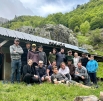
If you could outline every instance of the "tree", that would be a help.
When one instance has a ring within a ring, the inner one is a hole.
[[[74,16],[70,19],[68,23],[69,23],[69,29],[70,27],[73,31],[76,26],[80,27],[80,25],[82,22],[81,17],[76,15],[77,16]]]
[[[78,26],[77,25],[74,29],[74,32],[79,32],[80,30]]]
[[[80,25],[80,30],[83,35],[85,35],[90,29],[90,23],[87,21],[86,21]]]

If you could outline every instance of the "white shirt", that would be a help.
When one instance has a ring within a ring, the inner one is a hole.
[[[64,75],[68,73],[70,73],[70,71],[68,67],[66,65],[65,69],[60,68],[59,70],[59,74],[60,73]]]
[[[76,68],[79,61],[79,57],[75,58],[74,56],[73,61],[74,61],[74,65]]]

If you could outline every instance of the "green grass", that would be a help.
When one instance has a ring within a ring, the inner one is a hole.
[[[77,37],[79,45],[81,45],[86,44],[91,45],[90,41],[89,40],[89,36],[88,35],[84,36],[80,34],[77,33]],[[103,47],[102,49],[103,45],[102,43],[98,43],[98,47],[94,46],[93,46],[95,51],[93,52],[92,53],[89,49],[88,51],[91,53],[89,54],[95,54],[103,56]]]
[[[103,83],[100,83],[99,81],[99,88],[97,89],[92,89],[94,88],[89,89],[81,88],[83,87],[73,86],[73,85],[69,87],[65,85],[56,85],[45,83],[41,85],[34,85],[29,87],[22,83],[20,84],[2,84],[2,82],[0,82],[0,101],[73,101],[73,100],[76,96],[80,96],[81,94],[81,96],[96,95],[98,98],[99,96],[100,91],[102,91],[103,87]]]
[[[102,78],[103,78],[103,63],[101,62],[99,62],[99,67],[97,73],[97,77]]]

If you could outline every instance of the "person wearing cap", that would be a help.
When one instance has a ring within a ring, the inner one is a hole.
[[[60,64],[65,61],[65,59],[64,48],[61,48],[60,53],[59,51],[56,55],[56,59],[57,67],[60,68]]]
[[[90,57],[90,61],[88,61],[86,68],[90,77],[90,78],[94,85],[95,83],[96,87],[97,88],[98,88],[97,83],[97,79],[96,74],[98,67],[98,63],[95,59],[94,61],[94,56],[92,54]]]
[[[20,40],[19,39],[16,39],[14,40],[14,44],[10,46],[10,55],[11,55],[11,83],[14,83],[14,74],[15,74],[15,71],[17,73],[17,82],[20,82],[20,73],[21,73],[21,55],[23,54],[23,50],[22,47],[19,44],[20,43]],[[17,71],[17,72],[16,71]]]
[[[86,54],[87,53],[82,53],[82,56],[80,60],[81,61],[83,66],[86,67],[87,64],[89,60]]]
[[[52,53],[50,51],[48,58],[48,59],[50,66],[52,62],[55,61],[56,61],[56,53],[57,51],[54,47]]]
[[[46,54],[43,50],[43,46],[41,44],[39,47],[38,45],[39,57],[39,61],[43,61],[44,65],[47,66],[47,58]]]
[[[27,55],[30,50],[31,50],[31,46],[30,42],[26,42],[26,46],[27,47],[23,48],[24,53],[23,53],[21,58],[22,62],[21,74],[22,74],[22,70],[24,65],[27,65]]]
[[[35,69],[35,66],[37,66],[39,62],[39,54],[36,50],[36,44],[32,44],[32,50],[29,51],[27,55],[27,60],[31,59],[33,62],[33,66]]]
[[[47,75],[46,70],[46,69],[43,65],[43,61],[39,61],[38,68],[36,68],[36,70],[39,76],[39,79],[40,83],[41,83],[45,81],[50,81],[50,77]]]
[[[38,74],[34,68],[32,64],[33,64],[33,61],[30,59],[29,58],[27,65],[26,64],[23,68],[23,81],[28,84],[33,83],[39,83],[39,78]]]
[[[73,51],[69,50],[66,56],[66,60],[65,58],[66,62],[69,60],[73,61],[72,62],[73,65],[74,63],[73,58],[74,58],[72,54],[72,52]]]

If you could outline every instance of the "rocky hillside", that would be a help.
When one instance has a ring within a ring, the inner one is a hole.
[[[18,31],[27,33],[32,34],[39,36],[40,36],[50,39],[62,42],[67,43],[78,46],[78,42],[76,38],[74,37],[73,32],[73,31],[66,27],[60,24],[56,25],[51,24],[47,24],[41,27],[37,27],[35,28],[28,26],[24,26],[20,28],[16,29]]]

